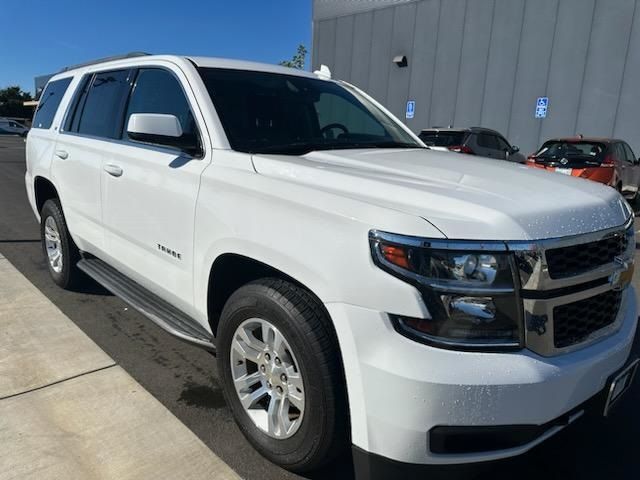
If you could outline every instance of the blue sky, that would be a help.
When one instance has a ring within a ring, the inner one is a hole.
[[[156,0],[108,0],[103,2],[58,0],[2,1],[3,35],[0,44],[0,88],[16,84],[33,93],[35,76],[55,72],[65,66],[101,57],[135,51],[228,57],[274,63],[291,57],[301,42],[311,51],[311,0],[200,0],[196,1]]]

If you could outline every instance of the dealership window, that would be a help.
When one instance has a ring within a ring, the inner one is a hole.
[[[54,81],[48,83],[39,101],[35,114],[33,122],[33,127],[36,128],[46,129],[50,128],[59,105],[73,77],[66,78]]]

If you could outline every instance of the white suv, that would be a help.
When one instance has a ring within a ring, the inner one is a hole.
[[[636,296],[630,283],[635,247],[632,210],[618,192],[603,185],[507,163],[431,151],[380,104],[350,84],[329,79],[325,70],[315,74],[270,65],[197,57],[135,56],[80,66],[55,75],[46,87],[27,140],[26,189],[41,228],[44,248],[53,281],[66,289],[88,274],[175,336],[217,352],[219,377],[230,407],[243,433],[262,454],[285,468],[298,471],[319,467],[352,443],[357,472],[385,472],[379,465],[466,463],[508,457],[527,451],[579,417],[591,403],[608,410],[632,380],[636,364],[629,358],[637,321]]]

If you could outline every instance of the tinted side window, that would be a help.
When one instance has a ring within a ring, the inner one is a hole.
[[[36,110],[33,122],[33,127],[36,128],[48,129],[51,125],[56,112],[65,93],[72,79],[71,77],[51,82],[48,83],[40,98],[38,106]]]
[[[631,163],[635,163],[635,159],[636,160],[633,152],[629,146],[629,145],[625,143],[624,142],[623,147],[625,151],[627,161]]]
[[[95,75],[87,93],[85,102],[78,125],[78,133],[108,138],[119,138],[122,126],[121,121],[123,108],[129,88],[129,70],[121,70],[119,71],[102,72]]]
[[[503,151],[507,151],[511,150],[511,147],[506,140],[501,137],[495,137],[497,142],[498,148],[499,150]]]
[[[82,79],[79,86],[76,91],[73,99],[71,103],[65,120],[64,131],[68,131],[77,132],[83,106],[84,106],[88,92],[90,86],[94,75],[92,74],[88,74]]]
[[[198,132],[195,120],[184,92],[177,78],[170,72],[162,69],[154,68],[152,69],[141,69],[138,74],[125,117],[125,131],[123,135],[127,137],[126,128],[130,116],[135,113],[147,113],[170,114],[178,118],[183,132],[182,139],[198,139]]]
[[[424,143],[430,146],[446,147],[453,146],[463,145],[465,141],[465,132],[434,132],[422,131],[419,136]]]
[[[498,146],[497,138],[493,135],[483,134],[478,134],[477,142],[480,147],[497,150]]]

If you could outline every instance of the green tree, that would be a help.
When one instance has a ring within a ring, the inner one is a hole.
[[[33,99],[30,93],[22,91],[19,86],[10,86],[0,90],[0,116],[26,118],[32,117],[33,113],[32,108],[26,107],[22,103]]]
[[[297,49],[296,53],[291,60],[286,60],[279,63],[279,65],[292,68],[299,69],[304,69],[307,52],[306,47],[302,44],[300,44]]]

